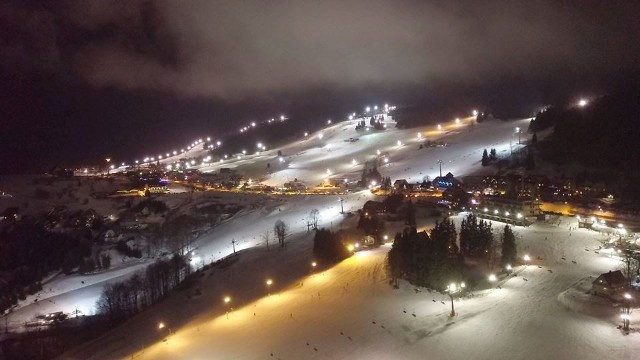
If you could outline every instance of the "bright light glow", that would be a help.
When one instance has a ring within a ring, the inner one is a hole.
[[[308,136],[308,132],[305,132],[304,135],[306,138]]]
[[[353,115],[349,115],[348,119],[351,120],[353,120],[354,116],[353,118]]]
[[[516,215],[518,219],[520,219],[524,216],[520,213],[516,213],[518,214]]]
[[[455,121],[456,124],[460,124],[460,119],[458,118],[456,118]]]
[[[322,139],[323,138],[323,134],[321,133],[318,134],[318,139]]]
[[[505,216],[509,216],[510,215],[509,211],[506,211],[505,214]]]
[[[374,105],[374,110],[377,110],[378,108],[377,104],[375,107]]]
[[[474,116],[477,116],[478,115],[478,111],[474,109],[472,112]]]
[[[389,159],[385,157],[384,159],[384,163],[388,163],[389,161]]]
[[[454,292],[457,290],[457,287],[455,283],[451,283],[448,287],[449,292],[453,293]]]
[[[212,140],[210,139],[212,138],[208,137],[206,139],[208,142]]]
[[[256,125],[255,121],[254,123],[253,121],[251,124],[252,127],[255,127]]]
[[[232,299],[228,296],[224,297],[224,300],[223,300],[225,304],[228,304],[231,300]]]
[[[499,212],[496,208],[494,211],[494,214],[498,214]]]
[[[524,261],[527,262],[531,260],[530,256],[527,254],[526,253],[523,257]]]
[[[279,161],[282,162],[284,162],[284,158],[283,157],[279,157]]]
[[[165,326],[166,325],[162,322],[161,321],[158,325],[158,329],[163,329]]]
[[[588,101],[585,99],[580,99],[578,103],[579,106],[582,107],[586,107],[584,106],[588,105]]]
[[[242,153],[245,154],[247,153],[246,150],[242,150]]]
[[[365,109],[365,112],[369,112],[370,111],[370,107],[368,105]]]
[[[327,169],[326,172],[327,174],[331,174],[331,170],[329,169]]]
[[[509,264],[506,265],[506,270],[511,271],[512,270],[512,266]]]
[[[417,138],[420,139],[422,138],[422,135],[419,131],[417,134]]]
[[[285,120],[285,116],[283,115],[281,115],[280,118],[281,121]]]
[[[388,240],[388,235],[384,235],[383,239],[384,237],[384,240]]]
[[[488,278],[488,279],[490,282],[494,282],[498,279],[497,278],[495,274],[490,274]]]
[[[381,151],[380,150],[376,150],[377,155],[380,155],[381,153]]]
[[[317,265],[317,264],[314,260],[312,263],[311,261],[311,266],[315,268]]]
[[[488,208],[485,207],[483,210],[484,212],[488,212]]]
[[[191,160],[191,165],[195,165],[196,161],[195,163],[195,160]]]
[[[442,126],[439,124],[438,123],[437,128],[438,130],[442,130]]]
[[[358,164],[357,163],[356,159],[352,159],[352,164],[354,165]]]
[[[217,146],[221,146],[221,141],[218,141],[216,142]]]
[[[372,182],[371,180],[371,185],[375,187],[377,185],[377,181],[373,180]]]
[[[330,120],[331,119],[327,120],[327,124],[329,124],[329,125],[333,122]]]
[[[172,165],[168,165],[167,164],[166,169],[170,171],[171,169],[172,171]]]
[[[398,147],[399,146],[403,145],[402,144],[402,143],[399,139],[397,142]]]
[[[273,283],[272,279],[267,279],[266,281],[266,285],[269,286],[271,286]]]
[[[629,293],[625,293],[624,296],[624,298],[628,300],[632,298],[632,297]]]
[[[354,245],[350,245],[352,244],[348,245],[348,247],[347,247],[349,251],[352,251],[350,252],[354,251]]]

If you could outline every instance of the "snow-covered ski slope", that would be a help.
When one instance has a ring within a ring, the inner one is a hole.
[[[353,225],[354,217],[344,224],[337,195],[298,195],[261,199],[255,208],[245,210],[198,240],[198,254],[207,261],[221,258],[232,252],[231,240],[237,241],[236,249],[241,251],[240,260],[228,269],[210,269],[200,282],[201,296],[178,292],[162,303],[132,319],[94,342],[67,354],[62,358],[79,359],[91,358],[182,359],[569,359],[633,359],[640,350],[640,342],[636,332],[626,337],[618,329],[619,311],[586,294],[583,287],[601,273],[622,267],[620,261],[604,252],[594,253],[604,235],[583,229],[569,230],[578,226],[573,219],[559,218],[527,227],[516,227],[520,255],[529,254],[533,259],[529,265],[516,268],[517,276],[503,279],[491,289],[473,292],[455,302],[457,316],[449,319],[450,305],[448,296],[413,287],[404,282],[397,291],[389,286],[384,267],[388,245],[374,251],[362,252],[330,269],[314,271],[310,266],[313,234],[306,234],[306,218],[311,209],[320,209],[321,226],[336,228]],[[483,171],[479,163],[483,148],[495,147],[498,153],[509,150],[514,128],[527,126],[527,120],[508,122],[491,121],[472,126],[445,124],[442,132],[435,127],[407,130],[390,129],[380,133],[354,133],[355,123],[340,123],[315,134],[282,148],[286,162],[280,170],[276,149],[215,165],[204,166],[203,171],[214,171],[220,166],[237,168],[240,172],[274,185],[297,178],[311,185],[324,179],[327,169],[336,177],[359,177],[362,167],[351,164],[374,158],[377,149],[390,158],[389,164],[380,168],[381,173],[394,179],[405,178],[413,182],[438,173],[437,160],[443,160],[443,170],[459,176]],[[292,234],[285,249],[266,250],[260,235],[271,228],[278,218],[289,224]],[[355,210],[373,196],[367,190],[343,196],[345,211]],[[418,150],[417,131],[432,141],[439,135],[450,146]],[[232,311],[225,315],[224,296],[231,296]],[[275,283],[270,297],[264,281],[271,277]],[[639,316],[632,314],[631,327],[637,326]],[[361,139],[355,142],[343,141],[356,135]],[[160,321],[167,323],[167,328],[157,329]],[[271,164],[271,174],[267,174],[267,163]],[[493,223],[497,233],[502,225]],[[225,196],[256,196],[229,194]]]

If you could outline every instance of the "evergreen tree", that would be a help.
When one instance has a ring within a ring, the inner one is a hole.
[[[501,265],[504,266],[508,264],[515,264],[517,257],[517,250],[515,236],[511,228],[507,224],[504,228],[504,231],[502,235],[502,250]]]
[[[487,166],[489,163],[489,158],[488,154],[487,149],[484,149],[482,157],[481,164],[483,166]]]
[[[407,225],[411,227],[415,227],[416,225],[416,221],[415,212],[411,199],[409,199],[407,205],[407,219],[406,217],[405,225]]]
[[[534,131],[534,133],[531,140],[531,145],[533,145],[537,144],[538,141],[537,136],[537,135]]]
[[[489,157],[491,161],[495,161],[497,158],[497,153],[495,148],[493,148],[490,150],[490,154]]]

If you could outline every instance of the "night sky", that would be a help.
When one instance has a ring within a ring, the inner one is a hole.
[[[67,165],[96,162],[107,156],[123,161],[180,146],[204,135],[220,136],[246,122],[287,114],[294,121],[317,121],[354,111],[367,104],[380,103],[417,104],[431,110],[434,116],[453,116],[472,107],[482,107],[504,116],[526,116],[544,103],[600,94],[622,82],[636,81],[640,68],[640,48],[636,42],[640,29],[640,3],[632,1],[397,1],[53,1],[5,1],[0,2],[0,173],[39,171],[56,164]]]

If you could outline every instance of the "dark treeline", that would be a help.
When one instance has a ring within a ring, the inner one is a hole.
[[[18,300],[24,300],[27,294],[33,294],[42,288],[39,282],[51,272],[61,270],[69,272],[80,265],[84,258],[91,255],[91,234],[89,230],[79,230],[73,233],[60,233],[47,231],[41,224],[33,223],[28,218],[5,225],[0,233],[0,312],[4,311],[17,303]]]
[[[486,260],[488,269],[492,269],[497,265],[515,264],[517,255],[515,235],[509,226],[505,226],[500,242],[495,241],[491,223],[478,219],[471,213],[462,222],[458,241],[458,235],[453,221],[447,220],[437,223],[428,235],[427,231],[417,232],[415,226],[408,220],[409,226],[405,228],[403,232],[396,234],[393,245],[387,256],[387,269],[396,287],[398,279],[405,279],[415,285],[441,290],[445,288],[450,282],[466,280],[464,261],[465,257]],[[497,251],[501,247],[502,254],[499,260]]]
[[[417,232],[415,227],[408,227],[402,232],[396,234],[393,245],[387,256],[387,268],[396,287],[399,278],[405,279],[415,285],[438,289],[444,288],[450,281],[462,278],[463,259],[457,245],[457,236],[455,226],[452,221],[447,220],[436,224],[429,235],[426,231]]]
[[[538,131],[554,126],[554,133],[550,139],[549,144],[553,148],[555,156],[561,161],[576,161],[591,167],[611,168],[620,170],[630,168],[636,170],[640,169],[640,147],[636,145],[640,135],[640,92],[606,96],[592,101],[584,107],[577,106],[566,109],[551,107],[539,113],[530,125],[530,131]]]
[[[330,263],[337,262],[346,258],[352,254],[346,247],[339,234],[337,234],[325,229],[319,229],[314,236],[313,254],[315,258]]]
[[[191,272],[191,267],[184,257],[176,254],[171,259],[158,261],[148,266],[143,273],[137,273],[126,281],[110,284],[105,287],[97,304],[98,313],[106,316],[111,322],[118,322],[126,319],[164,298],[169,292],[180,284]]]

